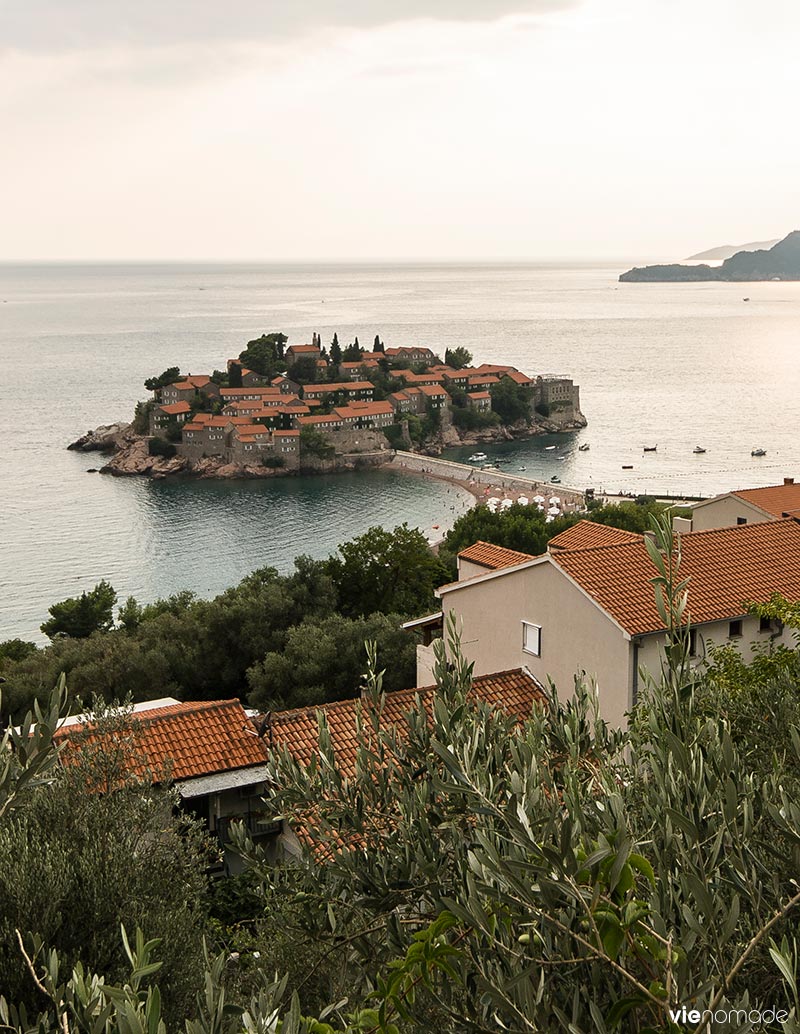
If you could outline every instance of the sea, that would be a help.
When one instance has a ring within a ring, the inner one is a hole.
[[[281,329],[293,344],[309,342],[313,332],[370,347],[377,333],[387,346],[424,344],[438,352],[462,345],[480,362],[507,362],[530,374],[565,374],[580,384],[585,430],[484,449],[508,462],[504,469],[613,493],[705,496],[734,488],[772,484],[800,473],[800,283],[619,284],[617,275],[642,257],[603,263],[459,264],[216,265],[212,264],[0,265],[0,640],[17,636],[37,641],[50,604],[109,579],[122,600],[133,594],[142,603],[186,588],[210,597],[266,564],[287,572],[298,554],[325,558],[342,542],[374,526],[391,528],[404,521],[431,536],[444,532],[469,504],[463,493],[447,484],[387,471],[255,482],[147,481],[88,473],[103,457],[66,451],[66,445],[91,427],[130,418],[137,399],[147,397],[142,381],[175,364],[185,373],[211,372],[262,333]],[[453,458],[466,458],[472,450],[454,450]]]

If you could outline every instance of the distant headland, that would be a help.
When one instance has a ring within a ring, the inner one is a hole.
[[[619,282],[703,282],[707,281],[748,282],[777,280],[800,281],[800,231],[794,230],[770,248],[751,251],[742,250],[727,258],[719,266],[670,264],[636,267],[620,275]]]

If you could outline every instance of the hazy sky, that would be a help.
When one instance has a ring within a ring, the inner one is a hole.
[[[800,4],[792,0],[319,0],[0,0],[0,259],[491,259],[629,257],[678,258],[710,246],[776,237],[800,226],[800,139],[796,131],[800,76]]]

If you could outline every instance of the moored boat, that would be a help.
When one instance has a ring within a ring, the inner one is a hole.
[[[482,452],[478,452],[469,457],[468,462],[483,462],[488,459],[488,455]]]
[[[756,457],[761,457],[766,455],[766,450],[762,448],[756,448],[751,451],[751,456]]]
[[[698,445],[693,449],[693,454],[702,454],[706,453],[706,449]]]

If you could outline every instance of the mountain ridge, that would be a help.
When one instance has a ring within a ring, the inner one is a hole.
[[[619,282],[703,282],[712,281],[735,282],[753,282],[773,280],[800,281],[800,230],[793,230],[769,249],[761,249],[754,251],[739,251],[725,260],[717,268],[702,264],[690,266],[679,263],[636,267],[620,275]]]

